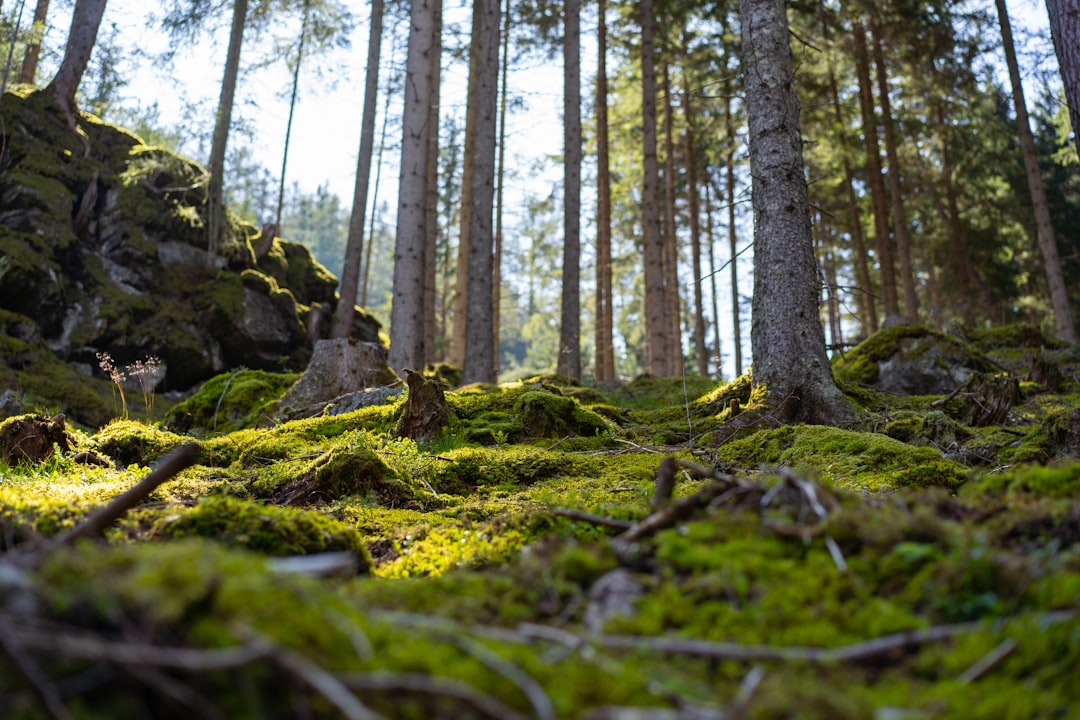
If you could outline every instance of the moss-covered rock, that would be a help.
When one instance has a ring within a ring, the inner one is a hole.
[[[173,431],[181,433],[196,431],[206,433],[226,433],[245,428],[270,425],[278,399],[294,384],[300,375],[289,373],[272,373],[260,370],[241,370],[220,374],[203,383],[196,392],[172,408],[165,417],[164,424]]]
[[[174,449],[190,441],[190,439],[158,428],[154,426],[130,420],[116,420],[102,427],[91,439],[94,449],[111,458],[120,466],[135,465],[148,465]]]

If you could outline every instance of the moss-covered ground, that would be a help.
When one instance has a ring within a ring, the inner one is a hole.
[[[847,376],[843,383],[862,410],[858,427],[777,426],[758,405],[747,377],[722,386],[699,379],[643,379],[605,391],[553,377],[447,391],[451,421],[439,438],[420,443],[390,433],[405,399],[344,414],[273,424],[273,403],[293,379],[246,371],[219,376],[157,424],[126,420],[71,434],[72,447],[39,463],[0,467],[0,707],[5,718],[337,718],[1080,718],[1080,397],[1075,350],[1030,345],[1031,334],[1013,330],[968,339],[1020,382],[1022,399],[997,426],[972,427],[963,423],[963,396],[888,397]],[[171,450],[197,439],[198,462],[154,490],[95,540],[68,546],[58,538],[137,483]],[[1055,363],[1060,383],[1054,392],[1027,373],[1036,354]],[[78,452],[109,459],[109,467],[81,464]],[[672,498],[653,494],[673,479]],[[871,359],[888,354],[877,337]]]

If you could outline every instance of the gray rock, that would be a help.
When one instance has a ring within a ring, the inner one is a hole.
[[[317,407],[319,412],[327,404],[342,396],[361,390],[384,387],[397,379],[387,363],[387,348],[377,344],[336,338],[317,341],[307,370],[279,402],[279,413],[284,417],[300,417]]]

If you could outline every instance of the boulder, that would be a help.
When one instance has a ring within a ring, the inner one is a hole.
[[[278,405],[278,415],[287,418],[304,417],[320,413],[327,404],[344,395],[360,390],[385,386],[398,381],[397,377],[387,363],[387,349],[379,344],[337,338],[317,341],[309,364],[305,372],[282,398]]]

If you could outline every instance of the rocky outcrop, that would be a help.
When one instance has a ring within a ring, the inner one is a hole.
[[[137,136],[83,114],[76,133],[42,93],[22,96],[7,92],[0,101],[6,143],[0,162],[0,308],[8,338],[0,342],[0,372],[33,373],[34,360],[47,351],[71,368],[100,377],[97,355],[107,351],[120,366],[151,356],[160,358],[165,377],[159,389],[184,390],[237,365],[268,370],[303,369],[316,339],[327,336],[336,301],[336,278],[316,261],[305,247],[275,237],[263,243],[267,253],[257,262],[251,245],[261,231],[229,214],[226,220],[227,236],[213,267],[208,269],[205,225],[207,173],[199,164],[164,149],[147,146]],[[356,338],[378,343],[379,323],[359,310]],[[37,396],[36,400],[51,403],[61,400]]]

